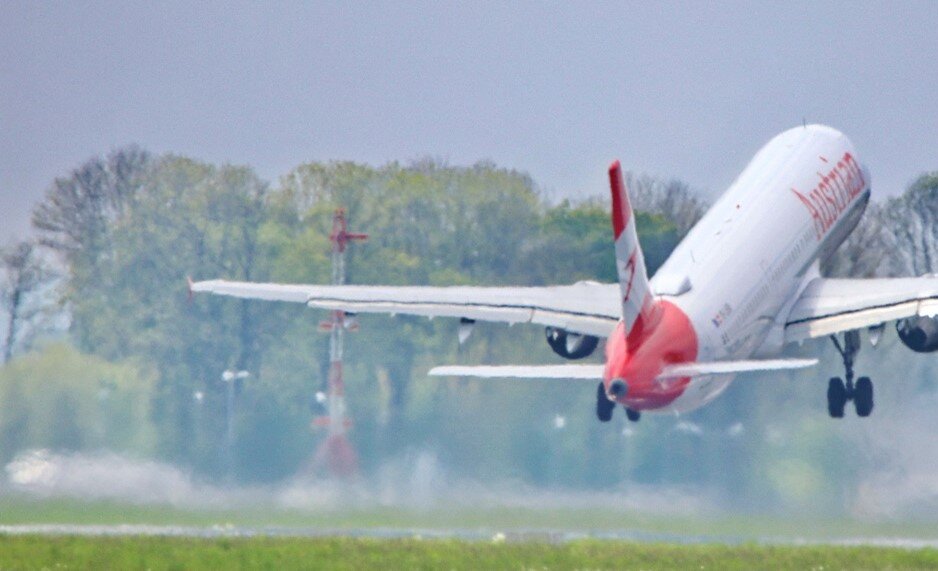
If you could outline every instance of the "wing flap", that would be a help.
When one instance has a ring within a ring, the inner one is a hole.
[[[938,276],[931,275],[917,278],[843,279],[818,278],[812,281],[792,307],[787,320],[785,330],[785,342],[793,342],[876,325],[889,321],[920,315],[938,315]]]
[[[227,296],[245,299],[256,299],[272,301],[279,301],[301,303],[306,303],[310,295],[309,286],[285,284],[241,282],[222,280],[208,280],[191,283],[190,290],[195,293],[205,292],[223,296]]]
[[[319,299],[313,298],[306,302],[309,307],[324,309],[340,309],[347,312],[356,313],[370,313],[403,314],[430,317],[450,317],[465,318],[475,320],[515,323],[531,322],[533,317],[533,310],[522,307],[503,307],[472,304],[454,304],[393,301],[382,300],[366,301],[357,301],[337,299]]]

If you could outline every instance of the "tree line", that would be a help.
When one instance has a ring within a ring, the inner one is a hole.
[[[348,283],[439,285],[480,284],[535,285],[616,279],[606,200],[598,198],[549,202],[529,175],[482,161],[466,168],[430,160],[372,166],[351,162],[310,162],[296,167],[271,186],[247,166],[213,165],[177,155],[156,156],[133,146],[91,159],[53,182],[32,216],[37,239],[7,246],[2,255],[3,367],[0,372],[0,461],[31,445],[76,449],[103,446],[176,462],[210,478],[221,474],[225,403],[222,370],[248,370],[252,375],[238,385],[237,477],[244,481],[275,481],[296,472],[308,460],[320,436],[310,429],[310,419],[321,412],[313,396],[326,378],[326,339],[316,332],[322,314],[293,305],[187,295],[185,277],[328,284],[330,273],[328,237],[333,209],[346,207],[352,229],[370,233],[370,239],[349,249]],[[590,412],[595,391],[555,385],[510,386],[426,378],[425,372],[435,363],[556,363],[538,328],[481,324],[465,347],[456,343],[456,322],[405,317],[361,316],[362,331],[350,336],[346,353],[349,408],[356,424],[352,434],[366,472],[411,449],[429,449],[457,473],[472,477],[500,477],[553,485],[615,485],[618,481],[713,482],[723,489],[772,486],[746,465],[763,435],[743,434],[729,444],[659,427],[600,426]],[[922,175],[900,196],[872,203],[859,228],[825,266],[830,276],[914,275],[934,270],[938,252],[938,173]],[[628,178],[646,258],[652,273],[706,209],[706,203],[683,182],[631,174]],[[766,394],[742,388],[694,417],[728,431],[743,409],[771,413]],[[711,451],[708,461],[686,463],[681,457]],[[677,441],[667,452],[651,444],[662,437]],[[557,415],[571,419],[561,431],[552,421]]]

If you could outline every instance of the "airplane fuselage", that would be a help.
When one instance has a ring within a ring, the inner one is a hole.
[[[844,134],[825,126],[813,125],[792,129],[775,137],[756,154],[744,171],[684,239],[650,282],[658,302],[655,324],[640,335],[626,336],[621,329],[607,339],[605,381],[608,392],[614,379],[625,379],[629,390],[614,399],[635,411],[686,412],[708,403],[726,389],[734,377],[725,375],[660,380],[654,379],[665,365],[688,361],[710,361],[773,357],[781,353],[784,343],[784,325],[791,305],[811,279],[817,276],[818,263],[831,254],[856,226],[870,198],[870,173],[858,160],[852,144]]]

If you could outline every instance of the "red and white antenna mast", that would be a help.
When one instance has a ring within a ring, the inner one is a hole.
[[[320,323],[319,330],[330,332],[330,364],[328,378],[328,414],[312,420],[314,427],[326,427],[329,432],[317,451],[315,458],[315,467],[327,466],[333,476],[346,477],[357,472],[357,456],[346,436],[348,430],[351,426],[351,419],[347,418],[342,373],[343,347],[345,330],[354,331],[358,329],[357,319],[340,310],[333,310],[329,319]],[[345,281],[345,253],[347,245],[351,242],[368,239],[368,234],[348,232],[346,214],[342,207],[335,211],[330,239],[332,244],[332,284],[343,285]]]

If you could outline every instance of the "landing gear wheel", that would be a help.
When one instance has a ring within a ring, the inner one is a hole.
[[[853,400],[856,412],[859,417],[868,417],[873,410],[873,387],[869,377],[860,377],[855,383],[853,368],[856,356],[860,349],[860,335],[858,330],[844,332],[844,344],[840,343],[836,334],[830,335],[835,347],[842,357],[845,370],[845,376],[843,381],[838,378],[831,378],[828,390],[828,410],[831,417],[840,418],[844,416],[844,408],[846,401]]]
[[[868,417],[872,411],[874,405],[873,398],[873,385],[871,381],[868,377],[860,377],[856,384],[853,398],[856,412],[859,417]]]
[[[600,382],[597,391],[597,401],[596,410],[597,418],[602,422],[606,422],[610,421],[616,405],[615,401],[609,400],[606,394],[604,383]]]
[[[833,418],[843,418],[845,406],[847,399],[847,390],[843,381],[839,378],[830,378],[827,394],[828,406],[829,415]]]
[[[632,422],[639,422],[641,415],[640,411],[637,411],[627,407],[625,409],[628,420]]]

